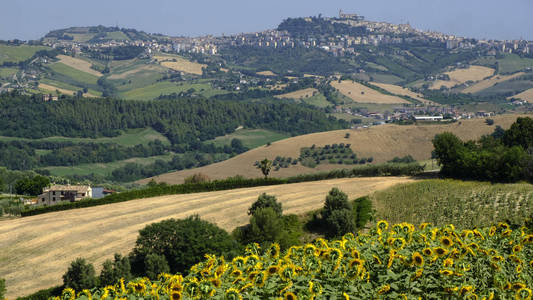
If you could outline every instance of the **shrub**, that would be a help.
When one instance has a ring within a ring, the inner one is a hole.
[[[254,215],[257,210],[269,207],[272,208],[277,215],[280,216],[282,215],[282,207],[281,203],[277,202],[277,198],[276,197],[272,195],[267,195],[266,193],[262,193],[258,198],[252,205],[249,209],[248,211],[248,215]]]
[[[114,285],[116,283],[122,278],[128,280],[132,278],[131,272],[131,268],[129,260],[127,257],[123,257],[119,254],[114,254],[114,261],[106,260],[103,264],[102,270],[99,277],[99,285],[102,286]]]
[[[152,280],[157,279],[157,275],[162,273],[166,273],[171,272],[167,261],[165,258],[165,256],[153,253],[149,253],[145,258],[144,263],[145,268],[144,272],[145,276]]]
[[[72,262],[66,273],[63,276],[63,282],[65,287],[74,289],[80,291],[84,289],[89,289],[97,286],[97,279],[95,275],[95,271],[93,265],[89,263],[88,264],[84,258],[78,258]]]
[[[184,183],[187,184],[192,184],[209,182],[210,180],[208,176],[202,173],[199,173],[195,174],[185,178]]]
[[[353,212],[355,217],[356,227],[359,228],[363,228],[368,221],[372,220],[373,217],[372,204],[370,197],[367,196],[358,198],[353,201]]]
[[[326,197],[324,207],[322,213],[323,218],[326,219],[336,210],[340,210],[344,209],[351,210],[352,208],[351,204],[348,202],[348,198],[346,194],[337,188],[332,188]]]
[[[5,284],[5,279],[1,278],[0,279],[0,299],[4,299],[5,297],[6,292],[7,292]]]
[[[182,220],[172,219],[166,220],[148,225],[144,229],[140,230],[136,244],[130,256],[132,265],[132,271],[137,275],[143,275],[146,267],[144,264],[146,256],[150,254],[156,254],[164,256],[172,273],[180,272],[184,273],[188,272],[189,268],[203,258],[206,253],[214,253],[231,257],[233,250],[239,246],[227,232],[213,224],[206,221],[202,220],[197,216],[192,216]]]
[[[347,233],[351,232],[355,232],[356,226],[354,215],[351,209],[337,209],[333,210],[325,220],[325,223],[328,229],[328,237],[334,237],[341,236]]]

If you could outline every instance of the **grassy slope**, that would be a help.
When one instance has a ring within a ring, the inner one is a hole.
[[[71,167],[58,166],[56,167],[50,167],[44,168],[50,171],[52,175],[57,176],[62,176],[81,175],[79,176],[94,174],[104,176],[110,175],[114,170],[124,166],[129,163],[134,163],[143,165],[147,165],[153,163],[157,160],[170,161],[173,157],[170,153],[165,155],[155,156],[143,158],[132,158],[124,160],[107,163],[102,163],[82,164]]]
[[[151,128],[142,128],[138,129],[132,129],[116,137],[110,137],[112,138],[105,137],[93,139],[91,138],[81,138],[59,137],[52,137],[40,139],[37,139],[37,141],[66,141],[90,143],[116,143],[125,146],[133,146],[139,144],[146,144],[157,139],[161,141],[166,144],[170,144],[169,143],[168,139],[156,131]],[[10,137],[0,136],[0,141],[10,141],[15,140],[30,141],[30,139],[19,138],[15,137]]]
[[[12,62],[18,62],[23,61],[32,57],[37,51],[46,49],[50,49],[49,47],[41,46],[34,46],[24,45],[18,46],[0,45],[0,64],[7,61]]]
[[[318,146],[336,143],[350,143],[353,151],[360,157],[373,157],[375,162],[385,162],[397,156],[411,155],[418,160],[429,159],[433,148],[431,141],[437,133],[448,131],[453,132],[463,139],[475,139],[484,134],[492,133],[495,127],[486,125],[483,119],[473,119],[445,125],[430,124],[426,125],[384,125],[362,130],[341,130],[303,135],[275,142],[270,146],[259,147],[225,161],[195,169],[164,174],[156,177],[155,181],[164,181],[170,183],[181,183],[185,177],[201,172],[214,179],[223,178],[239,174],[248,177],[261,177],[261,172],[254,167],[252,163],[266,158],[273,159],[277,156],[298,158],[302,147],[308,147],[314,144]],[[339,167],[334,165],[322,164],[313,169],[299,165],[281,169],[276,172],[272,172],[271,176],[278,177],[284,177],[327,170]],[[495,124],[507,129],[516,119],[517,115],[493,116]],[[346,140],[344,137],[346,133],[350,133],[350,137]],[[139,182],[146,183],[150,179],[146,179]]]
[[[153,99],[161,95],[184,92],[191,88],[195,89],[198,92],[206,97],[210,97],[214,95],[224,93],[224,91],[215,90],[211,88],[209,84],[204,83],[194,84],[178,84],[166,81],[162,82],[158,82],[152,85],[147,86],[140,88],[127,91],[120,94],[123,98],[128,99],[142,100],[143,99]]]
[[[96,85],[98,78],[98,77],[93,75],[76,69],[59,62],[51,65],[50,66],[50,67],[53,71],[63,75],[69,77],[75,81],[80,83],[84,83],[94,85]]]
[[[485,182],[476,182],[452,180],[439,180],[435,179],[412,183],[399,185],[386,190],[375,193],[372,197],[377,213],[377,218],[387,220],[391,223],[409,222],[415,224],[419,224],[423,222],[429,222],[435,225],[442,226],[450,223],[461,228],[488,226],[502,220],[508,220],[516,223],[520,223],[533,213],[533,185],[524,183],[520,184],[493,184]]]
[[[182,218],[195,214],[227,230],[246,224],[249,218],[246,211],[262,192],[275,195],[282,204],[285,212],[299,214],[322,207],[327,193],[332,187],[337,187],[347,193],[351,199],[412,180],[404,177],[382,177],[380,178],[354,178],[252,188],[206,193],[157,197],[95,207],[78,209],[4,221],[0,222],[0,276],[7,280],[8,292],[7,297],[11,299],[62,283],[61,277],[72,260],[81,256],[94,263],[98,271],[104,260],[112,257],[114,253],[127,254],[133,247],[139,230],[148,224],[170,218]]]
[[[283,133],[279,133],[274,131],[261,129],[242,129],[232,133],[224,136],[218,137],[213,140],[206,142],[213,142],[217,145],[229,145],[234,138],[240,139],[243,143],[243,145],[251,149],[267,144],[269,142],[273,142],[284,139],[290,137],[289,135]]]

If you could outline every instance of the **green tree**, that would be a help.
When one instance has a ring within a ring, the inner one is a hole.
[[[272,161],[271,161],[266,158],[264,160],[260,161],[259,166],[258,166],[261,170],[266,179],[268,176],[271,170],[272,166]]]
[[[0,278],[0,299],[5,299],[5,295],[7,291],[5,283],[5,279]]]
[[[102,286],[113,285],[118,282],[122,277],[126,280],[131,279],[131,268],[130,263],[128,258],[121,255],[117,253],[114,256],[114,262],[108,259],[103,263],[103,267],[99,277],[99,285]]]
[[[63,280],[64,286],[68,288],[72,288],[77,291],[80,291],[84,289],[89,289],[93,288],[97,286],[97,279],[93,265],[89,263],[88,264],[84,258],[78,258],[72,262],[67,271],[63,276]]]
[[[335,210],[339,210],[346,209],[351,211],[352,207],[348,200],[348,198],[346,194],[337,188],[332,188],[326,197],[325,204],[323,209],[322,214],[323,219],[327,219]]]
[[[274,209],[269,207],[259,209],[254,213],[250,219],[250,227],[248,239],[248,242],[257,242],[261,244],[275,242],[279,240],[283,232],[283,221]]]
[[[353,208],[353,212],[355,217],[356,227],[359,228],[363,228],[366,224],[366,223],[372,219],[373,215],[372,207],[372,203],[369,197],[365,196],[366,197],[361,197],[354,200]]]
[[[462,170],[457,164],[465,148],[463,142],[456,136],[453,133],[447,132],[440,134],[436,135],[433,141],[435,156],[438,162],[442,167],[441,172],[448,175],[455,174],[461,174]]]
[[[331,212],[325,220],[328,230],[328,237],[336,237],[341,236],[349,232],[355,232],[356,228],[356,224],[353,212],[349,209],[336,209]]]
[[[533,145],[533,119],[529,117],[525,117],[523,118],[517,118],[516,122],[512,124],[510,128],[507,130],[503,136],[503,142],[507,147],[516,146],[521,146],[526,150]]]
[[[134,249],[130,255],[133,273],[136,275],[144,275],[145,267],[144,263],[145,259],[148,254],[156,254],[164,256],[167,261],[172,273],[187,273],[190,267],[203,259],[205,254],[225,255],[226,257],[230,257],[235,254],[239,247],[238,243],[224,230],[209,222],[202,220],[197,216],[191,216],[185,219],[170,219],[148,225],[140,231]]]
[[[258,198],[252,205],[249,209],[248,211],[248,215],[254,215],[257,210],[269,207],[273,209],[276,213],[278,216],[282,216],[282,204],[278,202],[276,197],[272,195],[267,195],[266,193],[262,193]]]
[[[33,177],[28,177],[21,179],[15,183],[15,190],[17,194],[32,195],[37,195],[41,194],[43,190],[46,186],[50,185],[50,180],[48,177],[37,175]]]
[[[151,253],[146,256],[144,261],[145,269],[145,275],[152,280],[155,280],[159,274],[164,273],[169,273],[170,269],[167,261],[165,258],[165,256],[153,253]]]

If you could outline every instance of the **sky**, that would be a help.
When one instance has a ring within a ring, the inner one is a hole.
[[[466,37],[492,39],[522,39],[533,40],[533,0],[344,0],[270,0],[266,1],[248,0],[197,0],[193,1],[173,0],[3,0],[0,9],[0,40],[17,39],[25,40],[38,39],[51,30],[75,26],[105,25],[132,28],[151,33],[161,33],[174,36],[196,36],[208,34],[216,35],[258,31],[275,28],[284,18],[293,17],[316,16],[320,13],[324,16],[337,16],[340,9],[348,13],[356,13],[364,16],[367,20],[397,23],[409,23],[417,29],[437,31]]]

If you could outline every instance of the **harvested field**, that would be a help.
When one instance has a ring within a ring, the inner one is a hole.
[[[158,61],[159,61],[162,66],[175,70],[184,72],[197,75],[202,75],[202,69],[208,65],[192,62],[183,58],[179,56],[165,56],[159,55],[153,57]]]
[[[253,166],[254,162],[267,158],[273,160],[276,156],[298,158],[302,147],[309,147],[314,144],[319,147],[329,144],[340,143],[351,144],[351,148],[358,157],[373,157],[375,163],[382,163],[392,159],[397,156],[401,157],[410,154],[417,160],[426,160],[430,158],[433,149],[432,140],[436,134],[448,131],[454,133],[464,140],[478,138],[485,134],[492,133],[496,125],[500,125],[505,129],[509,128],[519,115],[499,115],[491,117],[495,122],[494,126],[487,126],[483,118],[467,120],[455,123],[441,125],[437,124],[417,125],[396,125],[390,124],[377,126],[366,129],[355,130],[349,129],[309,134],[286,139],[274,142],[269,146],[258,147],[228,160],[198,168],[164,174],[154,177],[157,182],[178,183],[183,183],[183,179],[196,173],[205,173],[212,179],[221,179],[236,175],[240,175],[250,178],[262,177],[261,172]],[[329,164],[320,164],[315,168],[310,168],[299,165],[282,168],[278,171],[271,171],[271,177],[286,177],[306,173],[311,173],[355,166],[349,166]],[[150,180],[150,178],[138,181],[145,184]],[[349,138],[344,138],[347,133],[351,134]]]
[[[57,87],[52,85],[43,83],[39,83],[38,86],[39,90],[40,89],[54,93],[56,92],[56,90],[64,94],[68,95],[72,95],[77,92],[75,91]],[[86,97],[98,97],[94,95],[89,93],[84,93],[83,96]]]
[[[255,73],[262,76],[277,76],[274,72],[270,71],[262,71],[260,72]]]
[[[387,95],[383,94],[378,91],[356,82],[349,80],[345,80],[341,82],[335,81],[334,80],[331,84],[334,88],[340,91],[341,93],[350,98],[354,101],[360,103],[376,103],[383,104],[406,103],[411,103],[404,99],[400,98],[396,96]]]
[[[440,89],[441,86],[444,86],[448,88],[451,88],[456,85],[464,83],[468,81],[472,81],[476,82],[493,75],[495,71],[494,69],[482,66],[470,66],[465,69],[456,69],[452,71],[447,72],[443,73],[449,75],[450,79],[449,81],[445,81],[441,80],[435,81],[431,87],[431,89]]]
[[[509,80],[514,78],[519,77],[525,74],[524,72],[520,72],[510,75],[497,75],[485,80],[479,82],[463,90],[462,93],[476,93],[493,86],[498,83]]]
[[[317,89],[313,88],[307,88],[305,89],[299,90],[292,92],[280,95],[274,96],[277,98],[296,99],[300,99],[309,98],[318,93],[320,92]]]
[[[88,73],[98,77],[103,76],[103,74],[91,68],[91,63],[84,60],[64,55],[58,55],[57,58],[59,58],[61,63],[71,67],[80,71]]]
[[[153,65],[143,65],[136,68],[126,71],[122,73],[116,73],[109,76],[109,79],[124,79],[129,77],[130,76],[135,75],[140,72],[150,71],[154,71],[159,72],[166,69],[163,68],[159,66]]]
[[[0,277],[6,279],[8,290],[7,297],[11,299],[62,283],[61,277],[71,262],[78,257],[84,257],[99,270],[104,260],[112,258],[114,253],[127,254],[133,247],[139,230],[148,224],[170,218],[182,218],[195,214],[227,230],[246,224],[248,220],[247,210],[262,192],[277,196],[287,214],[300,214],[323,206],[326,194],[332,187],[337,187],[347,193],[351,199],[391,187],[397,184],[414,181],[406,177],[377,177],[375,178],[350,178],[285,185],[250,188],[206,193],[166,196],[136,200],[120,203],[44,214],[30,217],[0,221]]]
[[[515,98],[532,103],[533,103],[533,88],[532,88],[513,96],[508,97],[507,99]]]
[[[428,104],[435,105],[436,103],[432,101],[425,99],[419,94],[413,92],[407,88],[401,86],[390,84],[374,82],[371,82],[371,84],[379,87],[393,94],[404,96],[407,96],[417,100],[425,104]]]

